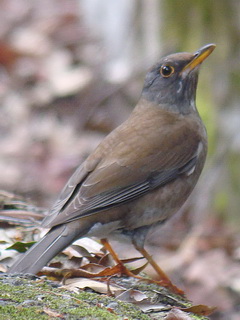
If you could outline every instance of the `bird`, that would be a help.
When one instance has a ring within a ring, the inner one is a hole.
[[[164,272],[145,249],[144,244],[146,236],[156,226],[163,224],[179,210],[188,198],[195,186],[203,169],[207,153],[207,132],[196,107],[196,94],[200,64],[215,50],[216,44],[208,44],[193,53],[183,52],[171,54],[162,58],[147,72],[140,98],[128,119],[107,135],[97,147],[76,170],[66,184],[52,208],[42,222],[42,227],[50,228],[46,235],[35,244],[9,268],[8,273],[25,273],[36,274],[55,256],[78,239],[82,237],[98,237],[105,244],[116,261],[121,262],[109,244],[108,239],[114,238],[130,240],[134,246],[148,261],[158,274],[162,282],[174,289],[175,287]]]

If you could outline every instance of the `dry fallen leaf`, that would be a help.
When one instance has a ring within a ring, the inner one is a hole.
[[[196,306],[192,306],[187,308],[179,308],[184,311],[193,313],[198,315],[207,316],[213,313],[216,309],[216,307],[211,307],[204,305],[194,305]]]
[[[74,279],[70,279],[66,280],[65,285],[62,287],[72,291],[76,291],[78,289],[83,289],[90,288],[95,291],[100,293],[105,294],[109,293],[110,290],[113,295],[118,295],[124,290],[126,290],[124,288],[119,286],[120,285],[112,284],[108,284],[105,282],[95,280],[91,279],[81,278],[72,278]]]
[[[184,312],[178,309],[172,309],[166,317],[165,320],[191,320],[192,318]]]
[[[55,318],[63,318],[63,314],[61,314],[55,311],[48,308],[44,307],[43,310],[48,316]]]
[[[132,289],[128,289],[118,295],[117,298],[118,299],[125,302],[130,302],[132,303],[141,302],[148,299],[148,296],[142,292],[138,290]]]

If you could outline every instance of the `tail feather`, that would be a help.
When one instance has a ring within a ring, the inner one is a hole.
[[[64,224],[53,228],[38,242],[34,245],[24,254],[22,258],[15,263],[8,271],[8,273],[26,273],[35,274],[39,271],[54,257],[68,246],[75,240],[85,234],[85,232],[80,233],[77,229],[69,227],[70,224]]]

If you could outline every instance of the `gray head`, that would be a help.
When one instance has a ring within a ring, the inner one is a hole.
[[[202,62],[208,57],[215,48],[215,44],[210,44],[201,48],[193,54],[184,52],[169,55],[163,58],[149,70],[146,76],[142,93],[142,96],[149,101],[154,102],[164,108],[185,114],[190,112],[195,109],[195,102],[199,67]]]

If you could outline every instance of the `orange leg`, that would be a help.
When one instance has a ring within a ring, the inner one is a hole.
[[[159,284],[170,289],[171,290],[175,293],[179,294],[183,294],[184,292],[172,283],[168,276],[165,273],[159,266],[148,252],[143,248],[136,248],[146,259],[148,261],[159,276],[160,279]]]
[[[126,268],[113,249],[107,239],[101,239],[101,243],[103,244],[105,248],[111,255],[116,263],[120,265],[122,270],[122,273],[130,277],[133,277],[141,280],[153,282],[163,286],[170,289],[172,291],[177,294],[183,294],[183,291],[174,285],[172,283],[168,277],[161,269],[154,260],[148,253],[144,248],[136,248],[146,259],[152,266],[155,271],[156,271],[160,278],[160,281],[156,281],[143,278],[134,274],[129,270]]]
[[[112,247],[106,238],[102,239],[101,238],[101,242],[105,248],[111,255],[115,262],[121,266],[122,274],[124,274],[130,277],[134,277],[139,279],[141,278],[136,275],[134,275],[131,271],[127,269],[123,263],[119,258],[115,251],[114,251]]]

